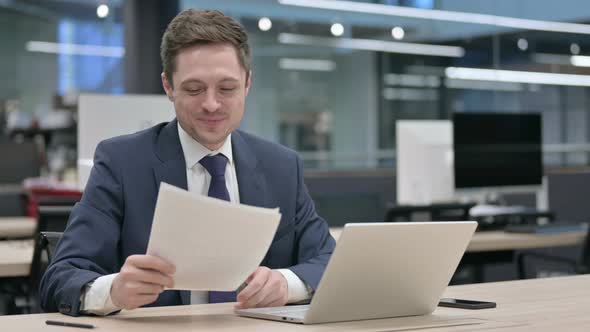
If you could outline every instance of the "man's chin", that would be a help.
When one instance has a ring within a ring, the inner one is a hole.
[[[211,136],[207,135],[203,136],[199,136],[198,142],[204,146],[212,150],[218,149],[224,143],[228,136],[228,134],[226,135],[221,135]]]

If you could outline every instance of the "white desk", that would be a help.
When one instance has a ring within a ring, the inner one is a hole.
[[[12,238],[32,238],[37,225],[36,219],[28,217],[0,217],[0,238],[5,239],[0,241],[0,277],[12,277],[29,276],[33,254],[34,242],[32,239],[28,240],[9,240]]]
[[[79,331],[69,327],[45,326],[46,319],[92,324],[101,331],[122,332],[149,331],[153,332],[198,331],[383,331],[414,331],[417,326],[425,327],[442,320],[459,324],[479,321],[479,325],[461,325],[429,328],[425,330],[429,332],[482,330],[489,331],[517,332],[532,331],[537,332],[574,331],[587,332],[590,325],[590,275],[581,276],[504,282],[458,286],[451,286],[445,292],[444,297],[451,297],[497,301],[498,308],[475,311],[449,308],[437,308],[433,315],[311,325],[307,326],[239,317],[233,313],[232,304],[211,304],[138,309],[133,311],[124,311],[117,315],[108,317],[70,317],[58,314],[17,315],[0,317],[0,326],[7,331],[62,331],[66,332]]]
[[[32,237],[35,230],[38,221],[34,218],[28,217],[0,217],[0,238],[17,238]]]
[[[28,276],[30,273],[34,247],[34,240],[7,240],[5,241],[0,241],[0,277],[17,277]]]

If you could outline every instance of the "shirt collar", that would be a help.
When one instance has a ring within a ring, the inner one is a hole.
[[[192,168],[196,164],[204,157],[208,155],[215,155],[220,153],[227,157],[230,164],[233,164],[233,157],[231,139],[231,132],[228,136],[223,144],[218,150],[212,151],[201,144],[189,135],[178,123],[178,132],[182,149],[185,157],[186,165],[188,169]]]

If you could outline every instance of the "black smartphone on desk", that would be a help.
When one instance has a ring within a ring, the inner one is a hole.
[[[448,307],[466,309],[482,309],[495,308],[497,303],[493,302],[483,301],[470,300],[450,298],[441,298],[439,302],[438,306],[444,307]]]

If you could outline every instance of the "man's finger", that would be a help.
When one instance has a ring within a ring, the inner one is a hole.
[[[259,292],[266,283],[270,275],[270,270],[266,269],[261,269],[259,268],[256,272],[253,277],[245,288],[239,293],[237,298],[239,302],[245,302],[249,300],[253,295]]]
[[[129,299],[127,302],[126,306],[124,306],[124,309],[134,309],[142,306],[148,304],[150,304],[156,301],[158,297],[158,295],[149,295],[139,294],[141,295],[136,295]]]
[[[172,277],[166,274],[153,270],[139,268],[132,266],[127,266],[121,269],[121,276],[127,280],[131,280],[161,285],[169,288],[173,287],[174,281]]]
[[[143,282],[139,284],[135,290],[137,295],[158,295],[164,291],[164,289],[161,285],[149,283],[145,283]]]
[[[174,274],[176,270],[174,265],[167,261],[162,258],[156,256],[150,255],[133,255],[128,257],[126,262],[135,266],[139,268],[148,269],[154,270],[165,274],[172,275]]]
[[[282,304],[271,305],[274,303],[280,303],[282,298],[282,296],[280,292],[275,292],[268,295],[265,299],[259,302],[256,306],[259,307],[268,307],[282,305]]]
[[[284,299],[280,298],[278,298],[278,299],[272,302],[265,304],[264,307],[273,307],[282,306],[286,305],[286,301]]]
[[[245,305],[250,308],[258,307],[260,303],[264,301],[270,296],[272,295],[269,290],[268,287],[263,287],[261,290],[252,296],[246,301]]]

